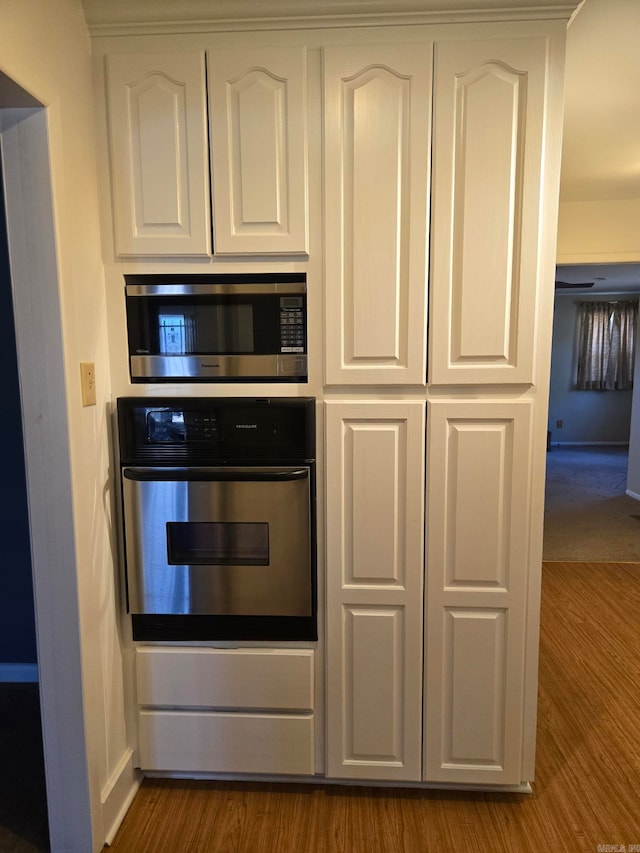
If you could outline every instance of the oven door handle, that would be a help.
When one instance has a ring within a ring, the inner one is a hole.
[[[308,478],[310,469],[304,468],[291,468],[278,470],[250,469],[191,469],[167,470],[148,468],[124,468],[123,475],[126,479],[145,482],[270,482],[300,480]]]

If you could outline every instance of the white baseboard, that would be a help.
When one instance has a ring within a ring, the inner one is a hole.
[[[38,667],[36,663],[0,663],[0,682],[5,683],[30,682],[39,682],[38,671]]]
[[[627,489],[626,491],[626,495],[636,500],[640,501],[640,494],[637,493],[631,490]]]
[[[550,442],[551,444],[557,446],[599,446],[603,447],[610,446],[628,446],[630,442],[626,441],[613,442],[611,441],[604,442],[590,441],[560,441],[552,438]]]
[[[425,790],[436,790],[507,793],[532,794],[531,782],[508,785],[478,784],[403,781],[393,780],[393,788],[407,788]],[[284,777],[270,774],[257,774],[213,773],[194,772],[184,773],[153,771],[144,771],[144,777],[155,779],[172,779],[224,781],[282,782]],[[320,775],[306,776],[291,775],[286,777],[286,781],[297,784],[322,785],[338,785],[346,788],[366,785],[368,787],[389,787],[389,781],[367,779],[366,783],[362,780],[337,779]]]
[[[140,771],[134,767],[134,753],[132,749],[126,749],[121,759],[101,793],[101,798],[103,813],[103,824],[105,832],[104,844],[110,846],[138,790],[143,777]]]

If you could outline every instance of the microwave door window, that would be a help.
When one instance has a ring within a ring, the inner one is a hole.
[[[204,353],[233,354],[250,354],[255,351],[253,305],[249,302],[244,303],[238,302],[229,303],[217,302],[201,306],[198,310],[198,338],[199,352]]]
[[[180,355],[196,352],[196,326],[194,318],[184,313],[170,312],[172,313],[158,313],[159,354]]]
[[[230,354],[250,354],[255,352],[253,303],[215,301],[192,307],[187,311],[171,307],[160,309],[157,315],[159,354],[164,355]]]

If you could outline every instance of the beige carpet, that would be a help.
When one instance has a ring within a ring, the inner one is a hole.
[[[631,562],[640,561],[640,503],[625,494],[628,452],[626,447],[553,447],[547,454],[547,472],[543,560],[548,561],[600,561]]]

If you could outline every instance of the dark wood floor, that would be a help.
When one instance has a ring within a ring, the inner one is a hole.
[[[0,853],[41,853],[49,850],[47,808],[38,683],[1,683],[0,688]]]
[[[594,853],[600,845],[640,846],[640,564],[580,563],[549,563],[544,565],[541,640],[537,773],[532,796],[311,785],[255,784],[145,780],[111,848],[114,853],[299,853],[495,853],[558,851]]]

